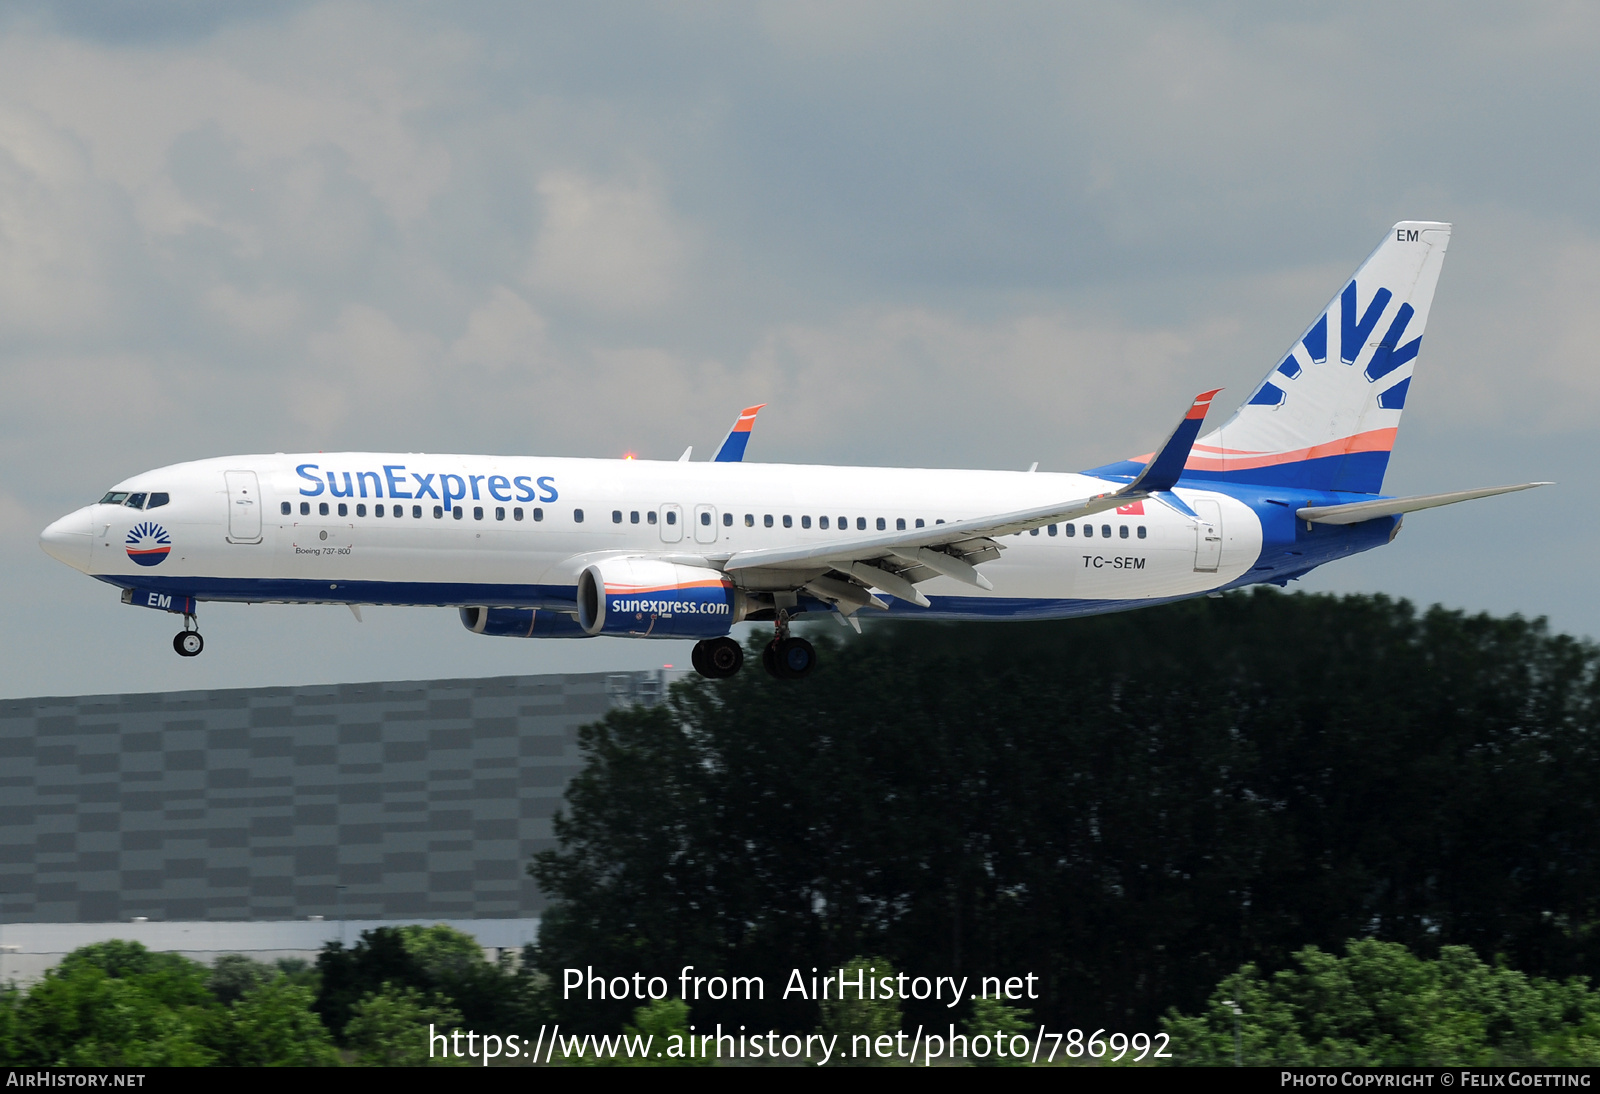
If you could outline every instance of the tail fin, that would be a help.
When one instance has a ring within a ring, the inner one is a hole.
[[[1449,223],[1407,221],[1396,224],[1341,291],[1243,405],[1222,426],[1196,441],[1183,477],[1374,494],[1380,492],[1451,230]]]

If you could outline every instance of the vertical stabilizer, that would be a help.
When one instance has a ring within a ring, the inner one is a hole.
[[[1451,230],[1447,223],[1406,221],[1392,227],[1379,245],[1244,404],[1221,426],[1197,441],[1184,471],[1184,479],[1212,479],[1363,493],[1380,493]]]

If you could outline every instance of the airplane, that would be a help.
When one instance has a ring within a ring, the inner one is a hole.
[[[773,624],[762,663],[775,678],[802,679],[816,666],[816,649],[789,628],[798,617],[830,615],[859,631],[862,613],[925,619],[1009,620],[1073,617],[1154,605],[1267,582],[1282,586],[1320,565],[1392,542],[1408,512],[1545,485],[1530,483],[1397,498],[1381,492],[1451,229],[1446,222],[1398,222],[1230,418],[1201,437],[1215,390],[1199,395],[1158,450],[1075,473],[758,464],[741,459],[759,406],[746,408],[711,462],[616,459],[355,452],[231,456],[177,464],[135,475],[43,530],[40,546],[53,557],[120,590],[122,602],[183,616],[173,648],[187,658],[204,649],[196,613],[200,601],[346,604],[456,607],[466,629],[485,636],[580,639],[599,635],[697,640],[692,663],[703,676],[726,679],[740,671],[745,655],[729,628],[746,620]]]

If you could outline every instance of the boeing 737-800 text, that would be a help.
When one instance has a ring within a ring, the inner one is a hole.
[[[1282,584],[1324,563],[1390,542],[1406,512],[1539,485],[1533,483],[1407,498],[1384,497],[1381,490],[1451,229],[1442,222],[1398,223],[1226,424],[1200,436],[1213,391],[1199,396],[1159,451],[1075,474],[754,464],[741,461],[757,407],[746,409],[712,462],[578,459],[355,452],[227,457],[179,464],[136,475],[44,530],[41,544],[50,555],[121,590],[122,602],[184,616],[173,646],[186,657],[203,649],[195,612],[202,601],[454,606],[472,632],[493,636],[695,638],[695,668],[713,678],[737,673],[744,657],[728,630],[740,621],[773,621],[765,667],[780,678],[805,676],[815,652],[788,624],[805,613],[830,613],[854,625],[863,610],[930,619],[1040,619],[1124,610],[1265,582]]]

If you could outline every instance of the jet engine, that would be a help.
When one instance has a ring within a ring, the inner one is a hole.
[[[613,558],[592,564],[583,571],[578,582],[578,623],[587,634],[661,638],[704,638],[725,635],[748,611],[746,597],[720,572],[711,568],[689,566],[648,558]]]

